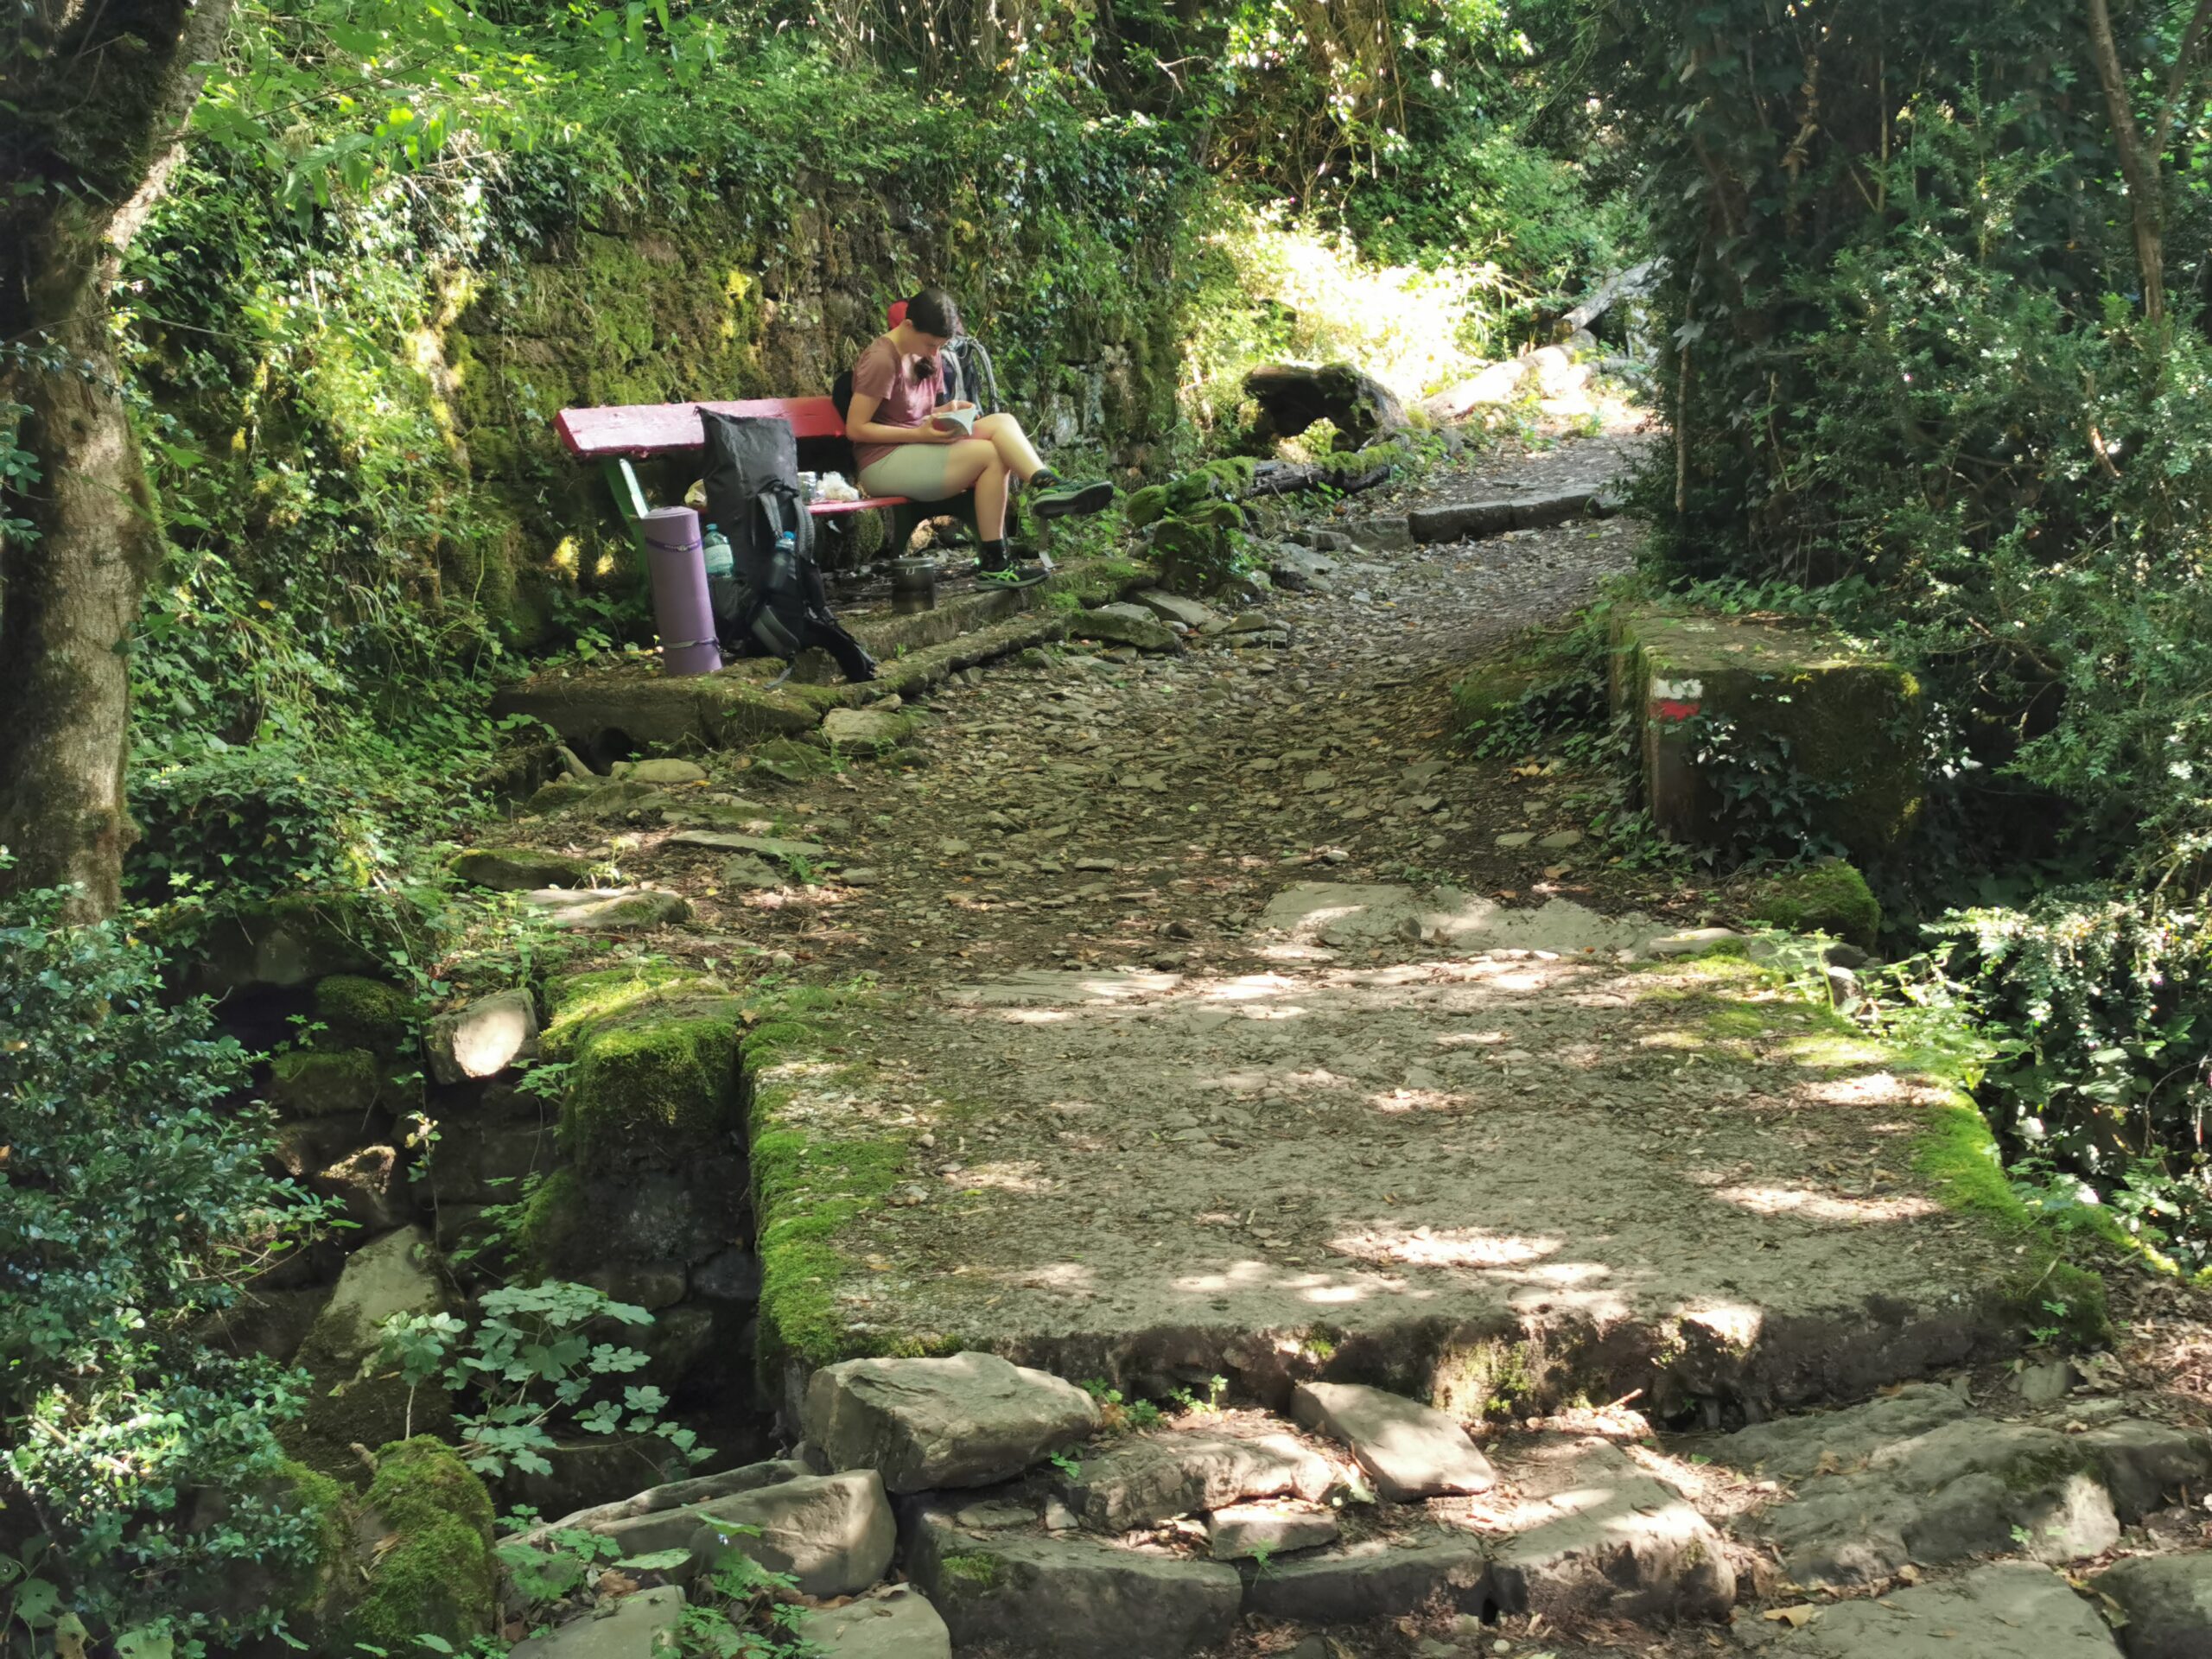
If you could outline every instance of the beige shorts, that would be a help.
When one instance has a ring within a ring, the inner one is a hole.
[[[953,446],[931,443],[900,444],[888,454],[861,469],[857,482],[868,496],[902,496],[922,501],[943,500],[963,493],[966,486],[956,486],[947,482]]]

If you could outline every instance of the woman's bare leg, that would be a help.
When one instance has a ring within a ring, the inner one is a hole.
[[[944,479],[948,498],[973,488],[976,499],[977,531],[982,540],[1003,538],[1008,495],[1008,473],[998,450],[991,442],[980,436],[958,440],[946,446],[948,452]]]
[[[1015,477],[1025,481],[1044,468],[1044,463],[1016,417],[1010,413],[1001,412],[985,416],[977,422],[974,429],[977,437],[988,439],[1007,470]]]
[[[1009,473],[1002,460],[994,454],[990,461],[976,480],[974,486],[977,533],[982,540],[988,542],[1004,539],[1009,489]]]

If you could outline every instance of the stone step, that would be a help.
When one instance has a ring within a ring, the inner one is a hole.
[[[1497,535],[1510,530],[1547,528],[1584,517],[1606,516],[1615,505],[1604,490],[1579,488],[1450,503],[1416,510],[1408,515],[1408,527],[1413,540],[1419,543],[1453,542]]]
[[[902,1553],[907,1572],[945,1620],[957,1649],[1001,1652],[1010,1659],[1177,1659],[1223,1641],[1230,1634],[1244,1602],[1244,1584],[1236,1568],[1216,1562],[1125,1549],[1095,1539],[965,1526],[952,1505],[933,1501],[919,1508],[902,1531]]]
[[[1071,560],[1043,582],[1021,589],[980,591],[950,597],[932,611],[863,620],[852,630],[878,661],[878,678],[863,683],[810,683],[819,667],[804,656],[789,682],[770,688],[783,665],[768,659],[739,659],[713,675],[670,678],[648,660],[602,669],[553,671],[500,690],[492,701],[494,716],[521,714],[544,721],[573,751],[600,766],[639,749],[721,748],[813,731],[834,709],[858,709],[893,696],[912,697],[968,667],[1065,637],[1070,623],[1065,604],[1100,606],[1155,582],[1156,572],[1123,559]]]
[[[1922,1383],[1859,1407],[1754,1427],[1705,1443],[1716,1462],[1787,1484],[1791,1496],[1748,1519],[1740,1530],[1777,1552],[1787,1576],[1807,1587],[1847,1591],[1890,1582],[1902,1567],[1931,1568],[1987,1555],[2018,1553],[2054,1566],[2095,1557],[2173,1494],[2212,1484],[2212,1433],[2117,1414],[2075,1430],[1980,1415],[1951,1387]],[[2087,1418],[2116,1402],[2082,1402]]]

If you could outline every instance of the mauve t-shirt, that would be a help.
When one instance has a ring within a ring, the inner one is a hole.
[[[937,359],[901,355],[890,335],[877,337],[855,364],[852,372],[854,394],[880,398],[880,404],[871,418],[875,423],[899,427],[919,427],[929,420],[941,394],[942,372]],[[861,471],[891,454],[899,446],[855,443],[855,460]],[[919,360],[930,364],[931,373],[917,382],[912,366]]]

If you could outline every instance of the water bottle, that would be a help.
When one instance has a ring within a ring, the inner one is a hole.
[[[734,571],[733,550],[728,538],[715,524],[709,524],[702,533],[702,546],[711,608],[718,621],[729,621],[737,616],[742,607],[743,593]]]
[[[705,526],[702,539],[702,550],[706,571],[710,582],[718,577],[726,578],[734,575],[734,556],[729,541],[715,524],[710,523]]]

